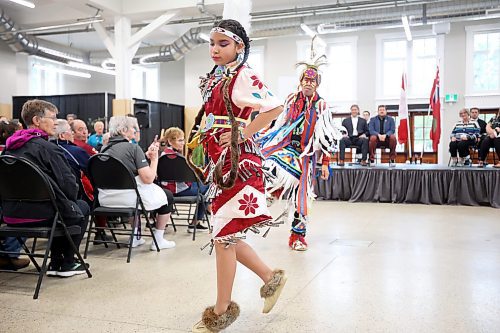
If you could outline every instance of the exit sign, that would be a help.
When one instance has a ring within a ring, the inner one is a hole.
[[[445,97],[445,102],[452,103],[457,102],[458,100],[458,94],[446,94]]]

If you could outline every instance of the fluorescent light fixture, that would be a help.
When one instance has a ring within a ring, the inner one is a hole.
[[[153,64],[150,62],[146,62],[146,60],[157,57],[160,55],[157,53],[153,54],[151,54],[143,56],[140,58],[139,59],[139,63],[143,65]]]
[[[101,67],[105,69],[112,70],[115,68],[115,63],[114,59],[110,58],[106,58],[108,59],[103,60],[101,64]]]
[[[30,1],[20,0],[7,0],[30,8],[35,8],[35,4],[34,3]]]
[[[199,38],[203,39],[205,41],[210,42],[210,38],[207,34],[203,33],[199,33]]]
[[[67,75],[75,76],[85,78],[91,78],[91,74],[89,73],[76,71],[59,68],[55,67],[47,66],[37,63],[36,62],[33,66],[33,67],[40,70],[51,72],[55,72]]]
[[[407,41],[412,41],[412,37],[409,24],[408,18],[405,14],[401,19],[402,21],[403,27],[406,35]]]
[[[113,70],[105,69],[101,67],[97,66],[90,65],[82,63],[71,61],[70,60],[67,65],[74,68],[82,69],[101,73],[111,75],[116,75],[116,72]]]
[[[43,52],[49,54],[63,58],[68,60],[80,62],[83,62],[83,58],[75,56],[70,55],[66,53],[62,52],[52,49],[41,46],[39,46],[38,49]]]
[[[310,37],[311,37],[311,38],[315,36],[316,34],[310,27],[303,23],[301,23],[300,26],[303,31]]]

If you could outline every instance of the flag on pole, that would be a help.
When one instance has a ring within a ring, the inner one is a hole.
[[[439,68],[438,66],[431,93],[430,98],[429,109],[432,109],[433,120],[430,135],[430,139],[434,142],[432,143],[433,151],[437,151],[438,145],[440,141],[441,130],[440,111],[440,103],[439,80]]]
[[[408,140],[408,108],[406,92],[407,86],[405,72],[402,75],[402,80],[400,100],[398,113],[399,119],[398,136],[398,140],[400,144],[405,144]]]

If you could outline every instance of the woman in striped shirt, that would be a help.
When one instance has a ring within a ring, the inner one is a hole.
[[[469,156],[469,149],[471,146],[475,146],[479,139],[480,135],[480,128],[477,122],[470,120],[470,113],[468,109],[465,108],[460,110],[459,114],[462,119],[456,123],[454,128],[450,136],[451,140],[449,147],[450,155],[451,153],[452,166],[463,166],[466,158]],[[457,152],[459,157],[457,159]]]

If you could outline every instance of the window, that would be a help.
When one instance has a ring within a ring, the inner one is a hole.
[[[56,71],[59,68],[63,68],[63,66],[55,64],[51,62],[44,61],[40,58],[30,57],[28,64],[30,65],[29,78],[29,90],[31,95],[56,95],[64,93],[64,75]]]
[[[130,78],[131,82],[131,93],[132,97],[146,99],[156,101],[154,100],[159,100],[159,82],[158,65],[151,66],[133,66]]]
[[[416,152],[421,153],[423,148],[425,152],[433,152],[432,147],[432,142],[430,139],[430,132],[432,127],[433,117],[432,115],[414,115],[413,118],[414,150]]]
[[[497,104],[494,97],[484,99],[482,96],[492,96],[500,94],[500,23],[493,24],[466,26],[466,33],[466,105],[474,105],[493,106]]]
[[[475,33],[473,37],[473,62],[472,66],[473,70],[473,89],[475,92],[486,91],[495,91],[499,90],[500,82],[500,31],[496,32],[482,33]]]
[[[433,36],[431,37],[425,35],[419,36],[415,36],[413,40],[409,42],[401,35],[379,35],[377,38],[377,100],[397,99],[400,95],[402,74],[406,72],[408,85],[407,90],[408,99],[429,98],[430,93],[435,76],[439,58],[442,58],[441,54],[443,49],[442,44],[442,38]]]
[[[262,80],[265,80],[264,75],[264,47],[262,46],[254,46],[256,47],[252,47],[248,58],[247,63],[258,75]]]
[[[334,105],[341,108],[348,107],[356,102],[357,96],[356,83],[357,74],[356,70],[357,56],[357,38],[350,37],[328,40],[326,41],[326,45],[319,44],[315,45],[315,50],[317,55],[326,54],[328,59],[328,65],[321,66],[322,78],[322,82],[318,89],[318,93],[323,97],[329,105]],[[302,41],[297,43],[298,49],[298,61],[302,61],[310,59],[310,41]]]

